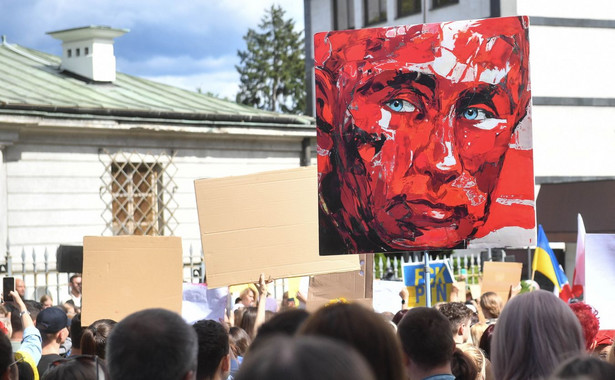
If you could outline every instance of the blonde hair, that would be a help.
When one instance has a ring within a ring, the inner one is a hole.
[[[486,369],[486,358],[482,351],[474,345],[469,343],[466,343],[457,345],[458,348],[466,354],[466,356],[470,358],[474,364],[477,370],[477,375],[476,380],[481,380],[485,379]]]
[[[487,292],[481,295],[480,302],[480,306],[486,319],[499,318],[502,308],[502,299],[497,293],[493,292]]]
[[[480,344],[480,340],[485,330],[487,329],[488,325],[485,323],[477,323],[471,326],[471,335],[473,344],[478,348]]]

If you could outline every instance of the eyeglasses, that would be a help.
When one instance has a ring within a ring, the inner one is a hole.
[[[49,369],[68,363],[72,361],[78,361],[84,363],[93,363],[96,371],[96,380],[106,380],[106,371],[103,362],[100,362],[97,355],[77,355],[75,356],[71,356],[67,358],[57,359],[59,360],[54,361],[49,365]]]

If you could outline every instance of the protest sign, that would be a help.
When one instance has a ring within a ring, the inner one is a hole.
[[[182,298],[183,264],[181,239],[176,237],[132,236],[93,237],[89,236],[83,239],[83,294],[81,324],[86,326],[97,320],[106,318],[119,321],[126,316],[139,310],[156,307],[168,309],[181,315]]]
[[[448,302],[454,280],[452,271],[447,261],[441,260],[429,261],[430,284],[431,294],[431,305],[441,302]],[[408,307],[422,306],[426,306],[427,302],[426,294],[425,281],[426,276],[425,271],[425,265],[422,261],[417,263],[404,263],[402,267],[403,281],[409,292]]]
[[[510,290],[512,286],[518,286],[521,280],[522,263],[510,262],[484,262],[482,284],[481,288],[483,293],[490,292],[495,292],[500,296],[504,305],[508,300]]]
[[[282,278],[359,270],[359,257],[352,255],[318,257],[318,242],[317,173],[315,167],[299,168],[232,177],[196,180],[195,187],[202,243],[206,264],[207,286],[211,288],[258,281],[261,272],[272,278]]]
[[[182,311],[182,316],[187,323],[192,324],[200,320],[205,319],[219,321],[224,320],[224,313],[227,305],[228,289],[224,288],[208,289],[205,284],[201,284],[183,283]]]
[[[611,234],[586,234],[585,241],[585,288],[584,292],[585,302],[592,306],[599,312],[600,326],[600,330],[610,330],[615,329],[615,306],[611,292],[615,287],[615,235]]]
[[[365,306],[372,308],[373,289],[373,255],[359,255],[361,259],[361,266],[360,270],[343,273],[317,275],[310,278],[308,294],[307,311],[314,311],[333,300],[339,298],[343,298],[350,302],[357,302],[361,303]]]

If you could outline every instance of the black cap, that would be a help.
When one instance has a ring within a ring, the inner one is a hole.
[[[57,307],[52,307],[41,310],[37,316],[36,321],[36,326],[41,333],[56,333],[64,328],[68,327],[68,318],[65,312],[61,309]]]

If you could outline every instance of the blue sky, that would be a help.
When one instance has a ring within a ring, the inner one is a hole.
[[[236,50],[246,48],[242,37],[249,28],[256,28],[266,9],[277,3],[286,11],[286,18],[294,18],[298,30],[303,30],[303,0],[176,0],[172,1],[150,0],[0,0],[0,34],[6,35],[7,41],[57,55],[61,55],[61,42],[48,36],[46,32],[90,25],[101,25],[131,30],[115,40],[115,51],[118,71],[174,85],[194,91],[198,88],[233,99],[237,91],[239,78],[234,66],[239,63]]]

